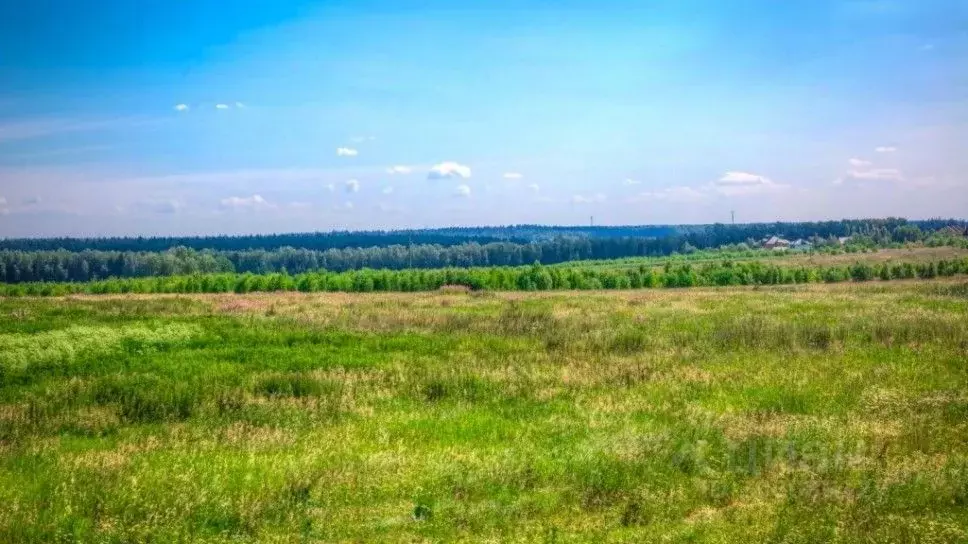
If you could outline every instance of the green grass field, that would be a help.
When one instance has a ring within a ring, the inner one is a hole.
[[[662,542],[965,542],[968,538],[968,283],[964,279],[675,290],[514,293],[163,295],[0,299],[0,542],[411,542],[415,541]]]

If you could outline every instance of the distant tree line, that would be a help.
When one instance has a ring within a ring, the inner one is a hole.
[[[968,226],[965,221],[946,219],[911,221],[898,218],[815,222],[799,222],[757,223],[734,225],[712,224],[704,225],[580,226],[517,225],[492,227],[463,227],[382,231],[349,231],[254,235],[185,237],[48,238],[0,239],[0,250],[25,251],[42,251],[63,250],[78,252],[86,250],[140,252],[160,252],[180,247],[198,250],[239,251],[260,249],[270,251],[289,247],[321,251],[332,249],[382,247],[401,245],[433,245],[446,247],[474,242],[485,245],[496,242],[509,242],[517,244],[563,238],[674,238],[701,247],[712,247],[775,235],[793,239],[814,236],[846,236],[883,230],[889,233],[902,226],[915,226],[924,231],[933,231],[949,225]]]
[[[294,274],[323,270],[338,272],[368,268],[388,270],[522,266],[533,263],[554,264],[580,260],[604,260],[628,257],[652,256],[657,257],[719,247],[750,248],[769,233],[792,238],[808,238],[818,245],[839,246],[838,236],[852,236],[850,244],[861,247],[883,247],[888,245],[933,240],[933,223],[889,219],[816,223],[784,223],[768,226],[763,224],[734,226],[714,225],[683,234],[655,237],[560,236],[523,243],[505,242],[467,242],[455,245],[425,244],[335,248],[322,250],[287,247],[276,249],[219,250],[179,247],[162,251],[66,250],[0,250],[0,279],[1,283],[88,281],[100,279],[222,273],[226,272],[264,274],[279,272]],[[938,220],[938,225],[947,226],[958,222]]]
[[[643,266],[620,269],[579,266],[548,267],[538,264],[522,267],[457,268],[427,270],[359,270],[344,272],[316,272],[292,275],[286,273],[258,274],[198,274],[149,278],[115,278],[84,283],[61,283],[41,282],[0,285],[0,296],[44,296],[76,294],[169,293],[237,293],[291,291],[314,292],[405,292],[437,290],[449,286],[478,290],[542,291],[551,290],[678,288],[702,286],[769,285],[946,277],[968,273],[968,258],[918,263],[857,263],[845,266],[819,266],[785,267],[755,262],[717,261],[700,265],[667,263],[665,267],[657,268]]]
[[[184,237],[115,237],[93,238],[25,238],[0,240],[0,250],[38,251],[63,250],[75,252],[87,250],[137,252],[161,252],[180,247],[199,250],[234,251],[261,249],[269,251],[289,247],[318,250],[415,244],[448,246],[462,244],[472,240],[482,243],[505,241],[522,243],[530,240],[495,231],[486,233],[481,229],[464,229],[380,231],[346,231],[284,234]]]

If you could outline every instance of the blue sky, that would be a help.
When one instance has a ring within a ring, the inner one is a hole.
[[[968,6],[960,0],[572,2],[146,2],[108,1],[89,3],[53,1],[0,5],[0,236],[229,233],[521,223],[608,224],[728,221],[733,209],[739,221],[805,220],[896,215],[916,218],[968,215]]]

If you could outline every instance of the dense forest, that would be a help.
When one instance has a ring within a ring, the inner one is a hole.
[[[509,237],[534,238],[527,242],[491,241],[492,237],[482,234],[484,242],[459,237],[460,228],[436,232],[435,236],[464,241],[455,244],[421,243],[318,249],[303,247],[241,249],[178,247],[155,251],[89,249],[82,240],[67,240],[63,249],[42,249],[45,244],[58,244],[53,240],[8,240],[0,253],[0,282],[11,283],[42,281],[86,281],[116,277],[145,277],[227,272],[264,274],[276,272],[295,274],[320,270],[339,272],[368,268],[398,270],[414,268],[425,269],[455,267],[518,266],[535,263],[552,264],[581,260],[668,255],[729,246],[743,249],[756,246],[765,236],[776,235],[792,239],[801,238],[812,240],[817,246],[839,246],[838,237],[851,236],[851,244],[862,247],[881,247],[901,243],[931,241],[938,228],[953,225],[965,226],[965,222],[946,220],[908,222],[902,219],[881,220],[674,227],[674,233],[663,236],[628,236],[638,228],[647,233],[652,227],[601,227],[595,228],[509,227]],[[299,235],[183,239],[202,245],[224,240],[227,246],[249,243],[253,240],[288,240]],[[323,240],[347,242],[354,233],[306,235],[308,242]],[[90,240],[89,246],[100,247],[139,239]],[[465,229],[470,233],[497,233],[497,228]],[[171,239],[141,239],[163,247]],[[387,241],[409,236],[398,233],[385,233]],[[537,232],[558,232],[550,238],[536,237]],[[361,233],[359,240],[372,240],[373,234]]]
[[[450,246],[474,242],[483,245],[495,242],[510,242],[518,244],[561,238],[647,238],[688,237],[689,241],[702,247],[712,247],[775,235],[792,238],[843,236],[883,229],[890,232],[902,225],[918,226],[922,231],[933,231],[949,225],[967,226],[968,222],[950,219],[911,221],[898,218],[817,222],[686,225],[598,226],[558,226],[522,225],[487,227],[463,227],[385,231],[348,231],[259,235],[185,237],[50,238],[0,239],[0,250],[37,251],[65,250],[75,252],[86,250],[147,252],[158,252],[181,247],[198,250],[237,251],[260,249],[270,251],[288,247],[321,251],[331,249],[382,247],[398,245],[427,245]]]

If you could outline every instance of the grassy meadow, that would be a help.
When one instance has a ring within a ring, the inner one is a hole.
[[[450,542],[968,542],[968,283],[964,279],[626,291],[374,293],[279,293],[199,295],[125,295],[0,299],[0,542]]]
[[[657,257],[628,257],[612,259],[581,261],[574,261],[553,265],[558,267],[581,266],[603,269],[620,269],[635,268],[643,265],[658,269],[667,264],[690,263],[697,266],[710,263],[719,263],[725,260],[736,262],[763,261],[773,265],[791,268],[798,267],[821,267],[848,266],[857,263],[863,263],[873,266],[887,264],[919,264],[944,260],[955,260],[968,258],[968,249],[954,245],[934,246],[913,245],[909,247],[867,249],[863,251],[832,250],[828,251],[801,251],[791,250],[777,251],[761,249],[752,249],[745,251],[711,250],[699,251],[689,254],[680,254]]]

